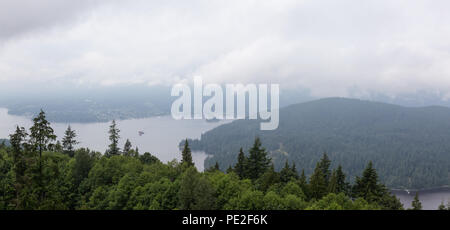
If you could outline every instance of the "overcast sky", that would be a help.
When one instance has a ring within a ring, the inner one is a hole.
[[[219,83],[279,83],[295,87],[308,88],[314,96],[334,96],[363,95],[372,92],[394,95],[422,91],[432,92],[450,100],[450,8],[450,0],[377,0],[372,1],[350,0],[276,0],[272,1],[248,0],[178,0],[146,1],[134,0],[127,1],[111,0],[0,0],[0,87],[11,87],[23,84],[75,84],[79,86],[89,85],[142,84],[171,84],[182,79],[190,79],[195,75],[201,75],[205,81]]]

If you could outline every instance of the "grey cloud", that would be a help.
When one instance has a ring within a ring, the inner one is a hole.
[[[6,39],[29,32],[31,32],[44,29],[76,19],[79,13],[96,6],[103,1],[97,0],[38,0],[2,0],[0,3],[0,38]]]
[[[114,3],[97,5],[87,0],[80,5],[68,1],[64,4],[56,3],[62,0],[45,0],[53,7],[31,6],[27,10],[46,17],[26,17],[16,22],[0,12],[0,24],[16,29],[5,30],[11,41],[0,49],[0,82],[4,84],[27,81],[35,84],[48,82],[107,85],[120,84],[171,84],[181,79],[202,75],[205,81],[221,83],[246,82],[277,82],[294,87],[308,88],[314,96],[343,96],[382,93],[390,95],[423,91],[436,91],[450,99],[450,15],[445,12],[450,6],[450,1],[401,0],[397,1],[384,0],[374,1],[344,0],[340,1],[294,0],[261,1],[247,0],[225,1],[203,0],[181,1],[170,0],[162,1],[118,1]],[[50,33],[43,32],[25,39],[13,36],[26,32],[34,35],[35,28],[50,27],[60,21],[71,22],[54,30]],[[92,13],[83,15],[83,20],[72,20],[88,10]]]

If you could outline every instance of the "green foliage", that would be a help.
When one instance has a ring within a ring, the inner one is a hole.
[[[120,134],[119,136],[120,131],[117,127],[116,121],[114,120],[113,120],[110,126],[109,133],[109,139],[111,143],[110,142],[108,153],[107,151],[107,155],[112,156],[121,154],[120,153],[120,148],[118,147],[118,143],[120,138]]]
[[[280,121],[278,129],[269,132],[260,130],[259,120],[238,120],[218,127],[203,134],[201,139],[191,143],[196,143],[197,150],[202,150],[211,155],[205,162],[206,167],[212,166],[217,161],[224,168],[237,163],[237,156],[241,147],[245,149],[251,148],[255,136],[259,136],[271,158],[277,171],[282,169],[286,161],[294,162],[299,170],[304,169],[307,176],[311,175],[324,150],[328,151],[328,157],[333,163],[332,168],[340,164],[352,184],[354,179],[364,168],[369,160],[376,165],[380,180],[389,187],[417,189],[444,186],[450,186],[449,170],[450,166],[450,142],[443,138],[450,136],[450,109],[443,107],[409,108],[387,104],[343,98],[329,98],[285,107],[280,109]]]
[[[184,147],[182,151],[182,164],[186,164],[189,167],[194,166],[194,162],[193,164],[191,149],[190,151],[188,140],[186,138],[185,142]]]
[[[312,199],[320,199],[327,194],[327,183],[325,175],[323,173],[323,168],[319,161],[316,167],[313,174],[311,176],[309,186],[309,193]]]
[[[412,209],[410,210],[422,210],[422,205],[419,199],[418,193],[416,192],[414,199],[412,202]]]
[[[189,167],[183,174],[181,177],[179,195],[179,208],[186,210],[205,210],[214,209],[215,199],[214,194],[214,190],[211,184],[207,178],[198,173],[194,167]]]
[[[127,155],[131,155],[132,145],[129,139],[127,139],[124,145],[123,152],[123,154],[129,156]]]
[[[236,165],[225,173],[219,170],[219,163],[204,172],[198,172],[193,164],[189,147],[186,140],[181,163],[175,160],[165,163],[149,153],[138,156],[129,147],[130,154],[111,154],[105,155],[82,148],[73,150],[73,154],[67,154],[67,149],[51,148],[50,144],[53,139],[52,130],[42,113],[33,126],[32,135],[29,140],[25,129],[17,127],[15,133],[11,135],[11,147],[0,146],[0,209],[61,210],[89,209],[100,210],[171,210],[175,209],[196,210],[224,209],[229,210],[289,210],[312,209],[334,210],[353,209],[403,209],[397,198],[389,193],[384,185],[379,182],[377,173],[370,162],[361,177],[357,178],[352,192],[341,167],[331,170],[331,162],[325,154],[319,162],[308,182],[304,169],[299,177],[294,163],[291,167],[287,161],[280,173],[276,171],[259,139],[256,138],[247,158],[242,150],[238,161],[241,165]],[[413,206],[421,208],[419,198]]]
[[[255,180],[257,179],[266,172],[269,167],[271,159],[267,157],[267,153],[263,147],[261,147],[261,142],[259,138],[256,138],[254,142],[253,146],[249,151],[249,156],[247,160],[246,171],[247,177],[250,179]]]
[[[74,151],[75,145],[79,144],[79,142],[75,139],[77,135],[76,134],[74,129],[73,131],[71,127],[70,124],[65,132],[65,135],[63,139],[62,140],[62,146],[65,153],[72,157],[74,156]]]

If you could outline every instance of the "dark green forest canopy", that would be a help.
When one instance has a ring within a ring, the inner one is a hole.
[[[403,209],[401,203],[372,175],[364,172],[360,184],[355,185],[354,190],[344,179],[339,191],[334,175],[328,179],[322,174],[315,175],[314,178],[321,178],[322,186],[316,186],[313,178],[310,183],[290,166],[283,172],[275,172],[272,167],[267,167],[266,163],[268,159],[263,156],[263,149],[256,147],[254,160],[246,160],[244,167],[246,173],[240,178],[232,167],[226,174],[215,167],[199,173],[196,168],[187,163],[181,163],[175,160],[164,164],[148,153],[141,155],[122,154],[109,156],[85,149],[77,149],[73,157],[66,153],[54,151],[45,151],[40,159],[34,152],[25,152],[21,155],[17,155],[12,147],[1,147],[0,152],[0,210],[29,209],[59,210],[74,209],[107,210],[215,210],[219,209],[232,210],[336,210],[349,209],[353,210],[380,209]],[[266,166],[258,168],[258,177],[254,177],[252,164]],[[18,157],[23,158],[26,166],[18,170]],[[38,163],[42,160],[43,175],[38,175]],[[369,191],[359,189],[360,187],[369,189]],[[320,163],[320,172],[324,164]]]
[[[214,156],[206,160],[205,167],[209,167],[219,162],[221,169],[235,164],[240,148],[249,149],[255,136],[259,136],[273,161],[277,170],[281,169],[286,161],[295,162],[299,170],[304,168],[307,175],[312,175],[316,163],[324,152],[327,152],[335,168],[339,163],[350,178],[355,178],[371,159],[379,173],[381,181],[391,188],[405,188],[418,189],[450,185],[450,108],[436,107],[411,108],[382,103],[340,98],[331,98],[293,105],[280,109],[280,124],[278,129],[273,131],[259,131],[259,120],[239,120],[223,125],[203,134],[200,140],[191,140],[191,150],[202,150]]]
[[[298,175],[295,164],[291,165],[287,162],[281,172],[276,172],[266,151],[259,138],[255,139],[247,158],[241,150],[240,164],[228,168],[226,173],[222,172],[218,163],[204,172],[198,172],[193,164],[191,152],[187,139],[182,152],[182,162],[174,160],[165,164],[149,153],[139,154],[138,148],[133,149],[129,140],[122,149],[117,146],[120,136],[113,120],[110,129],[110,148],[103,154],[82,148],[74,151],[73,144],[77,144],[75,130],[68,127],[61,145],[46,118],[45,112],[41,111],[39,115],[33,119],[33,126],[29,129],[17,126],[15,132],[10,135],[10,146],[0,145],[0,210],[80,209],[111,210],[169,209],[199,210],[220,209],[245,210],[335,209],[403,209],[402,203],[380,183],[371,161],[352,187],[348,182],[340,166],[336,169],[331,168],[331,162],[325,153],[318,163],[309,181],[304,173]]]

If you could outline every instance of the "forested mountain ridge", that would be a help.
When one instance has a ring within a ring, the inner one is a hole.
[[[132,149],[132,145],[128,138],[122,149],[118,145],[121,131],[117,128],[117,124],[113,119],[108,133],[110,142],[108,150],[103,154],[82,148],[75,149],[78,144],[76,131],[69,126],[60,142],[46,118],[45,112],[41,111],[33,120],[33,124],[29,129],[17,126],[15,132],[10,135],[10,146],[0,145],[0,210],[76,210],[80,209],[101,210],[159,210],[163,209],[202,210],[344,210],[402,210],[403,205],[379,180],[374,166],[370,161],[352,186],[348,181],[340,165],[332,170],[331,162],[326,154],[317,162],[313,173],[308,180],[303,170],[300,176],[295,167],[287,162],[281,172],[276,172],[269,156],[259,138],[255,138],[247,158],[241,149],[237,164],[223,172],[217,164],[204,172],[198,172],[194,165],[191,151],[187,139],[184,143],[181,162],[174,160],[165,164],[149,153],[139,154],[138,148]],[[412,205],[415,210],[421,210],[421,203],[417,196]],[[438,209],[449,210],[445,205],[441,204]]]
[[[327,152],[334,164],[341,164],[346,173],[353,179],[364,167],[368,161],[372,160],[379,173],[381,181],[391,188],[425,188],[450,185],[450,108],[435,106],[415,108],[404,107],[390,104],[342,98],[329,98],[293,105],[280,109],[280,124],[277,130],[269,131],[259,131],[259,120],[239,120],[223,125],[203,134],[200,140],[191,141],[194,150],[203,150],[208,154],[212,155],[205,163],[206,168],[212,165],[217,161],[223,169],[234,164],[240,148],[248,149],[255,136],[259,136],[273,159],[276,169],[280,169],[286,160],[295,163],[299,169],[305,168],[307,175],[311,174],[317,161],[323,152]]]

